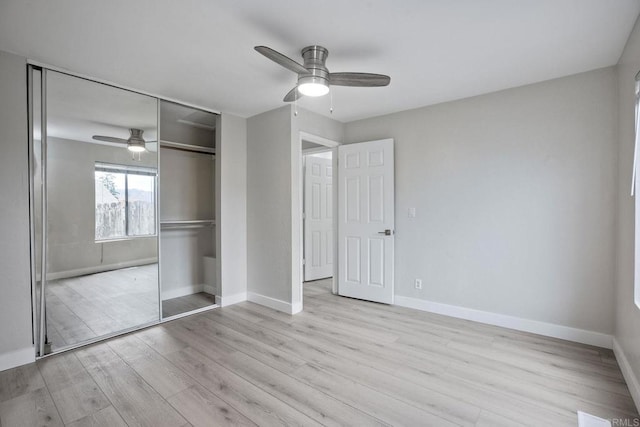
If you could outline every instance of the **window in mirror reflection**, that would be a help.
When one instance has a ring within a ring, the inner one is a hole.
[[[100,163],[96,163],[95,168],[95,240],[121,239],[144,236],[152,236],[156,234],[155,206],[155,180],[157,171],[155,168],[135,167],[124,165],[116,165]]]

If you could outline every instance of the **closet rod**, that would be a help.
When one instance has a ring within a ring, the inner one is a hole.
[[[186,151],[215,155],[215,148],[181,143],[163,140],[160,140],[160,147],[168,148]]]
[[[180,229],[185,229],[204,228],[208,228],[213,226],[215,224],[199,224],[187,225],[189,224],[181,225],[167,225],[161,224],[161,230]]]
[[[170,220],[166,221],[160,221],[161,229],[174,229],[197,228],[210,227],[215,225],[215,220]]]

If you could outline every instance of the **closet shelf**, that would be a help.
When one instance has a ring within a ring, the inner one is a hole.
[[[199,228],[210,227],[215,226],[216,222],[215,220],[160,220],[160,229],[178,229]]]
[[[160,140],[160,147],[170,148],[175,149],[200,153],[215,155],[215,148],[195,145],[163,140]]]

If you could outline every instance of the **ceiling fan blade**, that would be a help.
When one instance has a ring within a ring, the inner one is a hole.
[[[107,142],[122,143],[126,144],[129,141],[126,139],[113,137],[97,135],[94,135],[92,138],[95,140]]]
[[[286,94],[283,100],[285,102],[292,102],[304,96],[304,95],[300,93],[297,89],[297,86],[290,91]]]
[[[253,48],[266,57],[277,63],[282,66],[296,73],[301,74],[308,74],[309,72],[304,66],[282,54],[268,47],[264,46],[257,46]]]
[[[390,77],[386,75],[368,73],[348,72],[342,72],[338,73],[330,73],[329,79],[330,85],[361,87],[380,87],[389,85],[390,81]]]

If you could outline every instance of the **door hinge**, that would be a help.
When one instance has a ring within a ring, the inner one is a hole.
[[[303,259],[302,261],[302,265],[306,265],[306,259]]]

